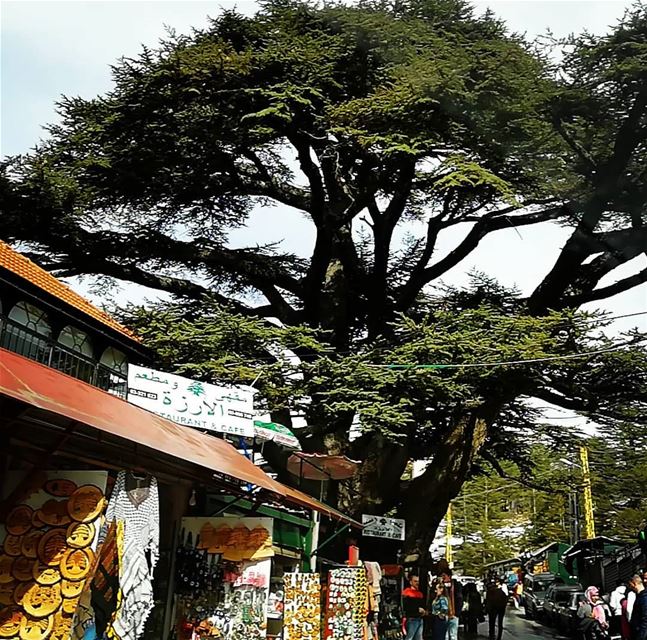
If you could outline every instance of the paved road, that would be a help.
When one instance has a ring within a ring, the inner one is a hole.
[[[522,611],[518,612],[509,608],[504,621],[504,629],[503,640],[569,640],[563,636],[558,634],[551,628],[532,621],[526,620]],[[488,630],[488,625],[486,623],[479,626],[479,640],[487,638]]]

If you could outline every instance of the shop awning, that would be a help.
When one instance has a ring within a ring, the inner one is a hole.
[[[130,444],[138,460],[162,458],[169,461],[188,478],[195,473],[196,480],[202,481],[222,475],[246,485],[253,485],[294,505],[315,510],[328,516],[361,527],[358,523],[306,494],[277,482],[239,453],[226,441],[176,424],[72,377],[11,352],[0,348],[0,394],[20,403],[11,416],[3,411],[4,427],[18,422],[37,425],[45,435],[52,416],[56,418],[51,423],[57,425],[67,443],[71,438],[84,436],[83,445],[96,451],[115,439]],[[86,427],[99,431],[92,439]],[[42,445],[46,447],[50,444],[43,441]]]
[[[294,475],[302,478],[321,481],[334,480],[343,480],[351,478],[355,474],[360,463],[345,456],[321,454],[313,453],[298,452],[291,455],[288,460],[287,467],[288,471]]]

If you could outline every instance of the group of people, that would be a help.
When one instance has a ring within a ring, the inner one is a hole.
[[[503,629],[503,621],[508,601],[508,595],[503,581],[493,581],[488,587],[484,602],[475,583],[469,583],[463,586],[446,570],[430,584],[430,597],[426,600],[420,588],[420,578],[416,574],[409,577],[409,586],[402,592],[404,613],[403,630],[406,640],[421,640],[431,631],[431,640],[457,640],[460,618],[464,620],[466,637],[476,637],[479,623],[484,622],[487,614],[489,621],[490,640],[501,640]]]
[[[430,598],[426,600],[420,588],[420,578],[416,574],[409,577],[409,586],[402,592],[404,613],[403,630],[406,640],[422,640],[431,633],[432,640],[458,640],[459,619],[463,618],[466,637],[476,637],[479,624],[489,618],[489,640],[501,640],[503,632],[503,623],[510,596],[510,591],[504,579],[492,579],[488,584],[484,602],[474,583],[463,586],[446,571],[430,583]],[[602,597],[598,588],[593,586],[587,589],[577,611],[578,627],[581,640],[597,640],[619,636],[624,640],[647,640],[647,569],[640,574],[634,575],[627,584],[619,584],[611,594],[607,604]],[[512,589],[512,597],[521,600],[521,590]]]
[[[453,578],[449,570],[445,570],[430,584],[430,597],[426,600],[420,588],[420,578],[416,575],[409,576],[409,585],[403,592],[403,630],[406,640],[422,640],[425,622],[431,626],[431,636],[433,640],[458,640],[459,618],[463,608],[463,592],[461,584]]]
[[[606,635],[614,637],[620,636],[624,640],[647,640],[647,569],[640,574],[633,575],[627,584],[619,583],[616,588],[610,595],[608,604],[609,616],[604,601],[596,587],[590,587],[585,594],[585,600],[581,603],[577,613],[581,635],[587,640]]]

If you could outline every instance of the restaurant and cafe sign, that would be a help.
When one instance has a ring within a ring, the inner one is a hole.
[[[135,365],[128,365],[128,402],[182,425],[189,426],[202,430],[254,438],[254,413],[253,404],[255,390],[249,387],[236,386],[228,387],[219,386]]]
[[[363,536],[389,539],[403,541],[405,538],[405,520],[401,519],[384,517],[385,516],[368,515],[364,514],[362,517],[363,530],[362,532]]]

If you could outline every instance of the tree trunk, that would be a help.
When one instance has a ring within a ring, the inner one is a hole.
[[[489,424],[494,414],[494,410],[473,412],[458,419],[454,425],[439,444],[435,456],[422,475],[412,480],[404,497],[402,513],[407,522],[407,537],[405,547],[406,553],[417,553],[423,561],[427,556],[439,525],[446,513],[451,500],[458,496],[463,484],[468,476],[475,457],[485,441]]]

